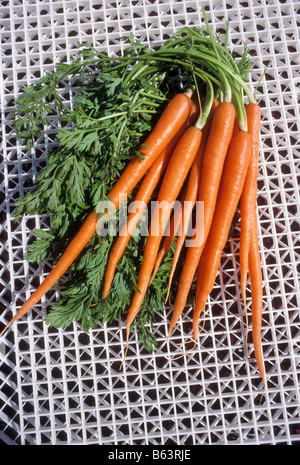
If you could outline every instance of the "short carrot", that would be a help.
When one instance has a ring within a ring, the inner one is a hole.
[[[126,319],[127,345],[131,325],[135,318],[140,308],[147,290],[152,271],[154,266],[162,236],[169,220],[174,203],[180,191],[199,148],[201,140],[202,131],[195,126],[191,126],[184,134],[180,140],[171,158],[164,177],[158,196],[156,207],[153,213],[150,225],[148,238],[145,247],[143,258],[143,262],[140,271],[137,285],[138,289],[134,294]]]
[[[194,339],[196,340],[198,336],[198,322],[201,311],[204,309],[208,296],[213,286],[223,250],[227,240],[229,231],[242,191],[249,163],[251,151],[251,137],[247,132],[241,131],[234,135],[230,144],[224,167],[224,171],[221,180],[219,196],[205,247],[203,256],[205,260],[201,260],[197,272],[197,280],[196,301],[193,318]]]
[[[202,245],[188,248],[180,278],[172,316],[169,328],[168,337],[170,335],[184,308],[191,286],[212,221],[215,206],[225,159],[232,135],[235,119],[235,109],[233,104],[228,102],[221,102],[214,112],[212,119],[212,124],[210,133],[207,142],[202,164],[202,176],[199,191],[198,200],[204,202],[204,228],[203,241]]]
[[[160,154],[170,142],[189,116],[191,109],[191,98],[187,95],[182,93],[176,95],[168,104],[140,151],[143,155],[143,159],[135,158],[134,162],[129,163],[119,179],[114,186],[108,195],[112,202],[114,211],[119,207],[120,199],[124,200],[141,179],[146,172]],[[53,287],[60,278],[69,268],[74,261],[84,248],[95,233],[99,224],[98,215],[96,211],[92,211],[88,216],[77,234],[70,243],[63,255],[49,274],[37,289],[21,307],[16,314],[10,321],[3,330],[0,335],[1,336],[11,324],[24,315]]]
[[[249,270],[251,289],[252,317],[252,337],[256,361],[265,386],[265,374],[261,342],[262,308],[262,301],[263,291],[261,265],[260,254],[258,240],[258,226],[256,206],[257,206],[257,181],[259,161],[259,134],[261,114],[260,107],[256,104],[251,103],[246,106],[246,110],[248,125],[248,131],[251,137],[251,155],[247,174],[240,202],[241,225],[240,244],[241,291],[246,309],[246,285],[247,271]]]

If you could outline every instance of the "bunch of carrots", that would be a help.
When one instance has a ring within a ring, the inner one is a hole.
[[[247,311],[246,288],[248,273],[251,281],[252,325],[252,335],[256,360],[264,384],[265,376],[261,342],[262,296],[262,281],[258,235],[256,203],[259,147],[260,108],[233,64],[231,68],[223,65],[219,47],[208,28],[207,37],[201,38],[192,32],[195,43],[201,40],[209,45],[207,53],[207,67],[201,54],[191,51],[186,65],[193,69],[195,62],[194,85],[186,91],[176,95],[170,100],[150,134],[143,143],[132,163],[128,164],[108,195],[112,206],[108,213],[100,215],[96,210],[91,212],[51,272],[2,331],[1,336],[11,324],[24,315],[45,295],[64,274],[83,250],[97,230],[120,205],[139,184],[135,200],[136,206],[128,216],[126,228],[119,236],[113,245],[107,265],[102,298],[108,297],[117,265],[155,190],[159,186],[156,207],[153,212],[138,277],[137,289],[133,294],[126,321],[127,348],[131,326],[139,311],[147,290],[166,254],[177,237],[167,293],[167,302],[175,270],[178,266],[187,236],[188,226],[192,220],[197,202],[202,202],[204,207],[204,217],[201,231],[195,231],[192,246],[186,248],[184,262],[180,264],[181,270],[168,336],[170,336],[185,307],[192,284],[196,276],[196,296],[193,318],[194,341],[196,342],[200,333],[198,325],[216,278],[221,257],[236,210],[240,207],[240,284],[242,300]],[[178,59],[181,55],[181,48],[172,48],[172,43],[165,59],[169,59],[173,52]],[[177,200],[189,207],[182,209],[180,215],[175,215],[174,206]],[[199,80],[201,76],[205,89],[204,99],[200,91]],[[249,102],[244,103],[244,90]],[[169,235],[164,234],[169,225]],[[157,58],[153,52],[154,63]]]

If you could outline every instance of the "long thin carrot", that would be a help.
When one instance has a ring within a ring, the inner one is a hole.
[[[253,210],[251,232],[251,239],[249,253],[249,273],[251,285],[252,318],[252,338],[255,356],[258,367],[262,377],[263,383],[265,386],[265,373],[261,341],[262,313],[262,301],[263,291],[262,276],[260,255],[258,239],[258,228],[256,211]]]
[[[172,140],[155,161],[147,172],[139,189],[136,195],[132,209],[128,216],[126,225],[121,229],[119,236],[112,249],[109,258],[106,270],[103,290],[102,299],[106,298],[109,292],[115,273],[116,267],[124,252],[132,235],[136,228],[156,187],[164,172],[168,164],[170,158],[177,144],[187,128],[194,124],[198,116],[199,108],[195,101],[192,101],[191,111],[189,116]]]
[[[198,322],[200,313],[204,308],[209,294],[213,286],[223,250],[227,240],[229,231],[242,191],[249,163],[251,151],[251,137],[247,132],[241,131],[234,135],[230,144],[224,167],[224,171],[222,176],[219,195],[211,226],[205,247],[204,256],[206,260],[201,260],[197,272],[197,282],[196,301],[193,318],[194,339],[196,340],[198,335]]]
[[[250,277],[251,289],[252,319],[252,337],[256,361],[262,377],[263,383],[265,386],[265,373],[261,343],[262,309],[262,299],[263,293],[261,264],[258,237],[258,226],[256,206],[257,206],[257,180],[259,164],[259,134],[261,114],[260,107],[256,104],[247,104],[246,110],[248,125],[248,131],[251,137],[251,155],[246,179],[240,202],[241,222],[240,247],[241,289],[246,309],[246,280],[248,268]]]
[[[204,128],[203,131],[202,138],[200,146],[190,172],[188,181],[187,190],[183,203],[182,209],[181,222],[181,227],[178,236],[172,262],[172,267],[170,271],[167,294],[165,300],[167,303],[169,296],[170,290],[173,277],[176,267],[179,256],[186,237],[188,228],[194,207],[195,206],[199,190],[199,181],[201,174],[201,166],[203,151],[201,147],[205,146],[204,133]]]
[[[143,258],[143,262],[139,274],[137,286],[139,291],[136,291],[133,297],[131,305],[128,311],[126,322],[127,340],[127,346],[130,328],[141,306],[142,302],[147,290],[151,274],[154,266],[162,236],[169,220],[174,203],[177,198],[198,150],[201,142],[202,131],[195,126],[188,128],[180,140],[171,158],[164,177],[158,196],[156,207],[153,213],[150,225],[148,238],[146,243]]]
[[[247,308],[246,301],[246,284],[248,268],[249,253],[251,238],[253,215],[253,210],[255,210],[256,202],[257,181],[259,157],[259,139],[261,112],[260,107],[256,104],[248,104],[246,107],[246,111],[248,127],[248,131],[251,137],[251,155],[246,178],[240,201],[240,213],[241,217],[240,228],[240,274],[241,292],[245,309]]]
[[[191,100],[189,96],[185,94],[177,94],[168,104],[150,135],[149,135],[140,151],[144,155],[141,161],[137,156],[134,162],[130,162],[108,195],[112,202],[114,211],[119,207],[120,201],[125,199],[132,190],[138,183],[149,168],[160,154],[170,142],[189,116],[191,109]],[[99,224],[98,215],[96,211],[92,211],[87,218],[78,233],[73,239],[60,259],[50,273],[36,290],[22,306],[17,313],[6,326],[3,330],[0,335],[1,336],[11,324],[28,312],[43,296],[49,290],[53,287],[60,278],[68,269],[95,233]]]
[[[174,274],[180,254],[186,238],[188,226],[190,221],[191,215],[197,199],[201,177],[202,166],[202,162],[211,126],[211,116],[206,123],[202,131],[202,138],[199,150],[193,163],[189,177],[186,196],[182,215],[182,225],[181,232],[178,236],[175,249],[169,278],[167,294],[164,302],[168,301],[170,291]],[[213,114],[219,103],[217,99],[214,98],[210,116]]]
[[[180,278],[172,316],[169,328],[168,337],[169,337],[185,306],[186,302],[191,286],[212,221],[214,211],[226,154],[231,140],[235,119],[235,109],[233,104],[229,102],[221,102],[214,112],[212,119],[212,124],[205,151],[203,158],[202,169],[202,174],[199,192],[198,200],[204,202],[204,224],[203,245],[188,248]]]

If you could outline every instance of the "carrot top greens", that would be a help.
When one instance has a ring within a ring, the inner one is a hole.
[[[17,200],[15,219],[20,220],[25,214],[46,214],[51,216],[51,227],[47,230],[35,230],[37,239],[28,247],[27,259],[37,263],[46,258],[58,259],[73,236],[77,226],[107,195],[125,167],[134,155],[143,156],[138,150],[172,96],[193,86],[200,108],[200,113],[196,126],[202,129],[210,112],[214,96],[220,101],[230,101],[234,104],[241,131],[247,129],[247,121],[244,109],[244,94],[250,102],[256,102],[246,83],[251,64],[247,47],[238,61],[228,47],[228,27],[225,35],[214,40],[206,20],[206,28],[196,29],[184,27],[156,50],[152,50],[132,36],[121,39],[126,45],[123,56],[110,57],[85,44],[79,48],[78,56],[69,63],[59,63],[55,71],[44,76],[37,82],[27,87],[16,103],[14,122],[18,137],[31,149],[52,133],[54,124],[56,137],[45,154],[47,165],[37,175],[32,187],[25,196]],[[109,234],[102,238],[96,234],[70,268],[71,276],[61,279],[61,299],[49,312],[46,321],[56,327],[65,327],[78,320],[85,330],[96,327],[99,321],[116,321],[130,304],[133,291],[137,289],[137,275],[146,238],[138,231],[131,238],[124,254],[118,265],[109,296],[101,301],[104,275],[114,236]],[[150,352],[157,343],[151,330],[155,319],[155,312],[163,309],[174,250],[172,246],[156,274],[145,296],[141,309],[134,323],[141,343]],[[116,228],[119,228],[122,206],[116,213]],[[134,198],[135,190],[128,199]]]

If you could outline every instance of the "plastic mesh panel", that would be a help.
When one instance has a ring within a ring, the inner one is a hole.
[[[1,275],[0,279],[1,325],[5,324],[49,271],[51,263],[45,262],[39,267],[26,263],[24,256],[34,228],[48,228],[50,218],[39,216],[26,216],[20,225],[12,221],[15,199],[29,190],[32,179],[44,164],[44,154],[53,146],[56,120],[46,131],[33,151],[17,142],[11,123],[11,112],[20,89],[52,70],[56,62],[68,61],[75,53],[79,43],[86,42],[113,55],[119,48],[118,37],[131,32],[154,47],[184,25],[197,26],[201,23],[201,6],[205,6],[213,29],[223,28],[227,17],[230,21],[230,40],[239,53],[242,49],[245,40],[253,54],[252,87],[256,86],[266,66],[270,63],[264,79],[258,86],[257,97],[262,109],[260,160],[258,191],[259,232],[264,283],[264,305],[262,339],[268,385],[263,403],[259,405],[262,388],[250,338],[247,363],[245,363],[245,323],[239,288],[239,241],[235,238],[227,245],[222,258],[222,265],[208,303],[205,323],[198,348],[177,360],[170,360],[184,351],[178,344],[191,340],[191,309],[186,310],[171,340],[166,339],[171,309],[157,316],[155,325],[158,347],[153,355],[142,351],[133,333],[124,371],[118,371],[124,352],[125,330],[120,324],[101,326],[86,334],[74,323],[68,331],[48,328],[44,321],[47,310],[59,297],[58,291],[52,291],[25,317],[13,325],[1,342],[0,399],[0,437],[4,443],[34,444],[296,444],[300,438],[299,407],[299,363],[300,349],[299,282],[297,268],[299,264],[299,107],[297,101],[299,94],[299,14],[297,1],[261,0],[239,2],[205,1],[170,1],[148,0],[101,2],[93,0],[40,1],[2,0],[0,4],[1,76],[0,88],[2,131],[0,208],[1,212]],[[66,105],[72,105],[72,87],[67,83],[62,91]]]

